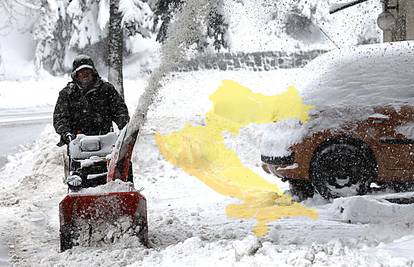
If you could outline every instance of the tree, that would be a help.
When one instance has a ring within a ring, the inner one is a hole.
[[[54,1],[41,0],[40,5],[40,13],[39,18],[33,31],[33,39],[37,41],[34,60],[35,68],[37,73],[43,66],[43,62],[48,61],[54,64],[56,60],[56,55],[53,51],[59,51],[55,45],[54,41],[54,37],[55,25],[59,17],[56,2]],[[54,72],[53,66],[51,67],[52,73]],[[56,70],[59,67],[55,67]]]
[[[123,33],[121,25],[122,21],[122,14],[119,8],[120,0],[110,0],[109,30],[108,39],[108,79],[115,87],[121,96],[124,98],[123,79],[122,66],[123,68]]]
[[[223,1],[216,1],[211,4],[213,5],[208,15],[207,35],[214,40],[212,44],[216,51],[220,51],[221,48],[227,48],[227,42],[225,36],[226,32],[228,28],[228,24],[225,20],[223,9]]]
[[[197,49],[200,53],[204,51],[210,46],[219,51],[223,48],[227,48],[227,42],[225,36],[228,28],[228,24],[225,19],[223,8],[223,0],[214,0],[210,1],[202,0],[198,1],[194,0],[170,0],[164,1],[160,0],[157,5],[155,12],[157,19],[162,21],[160,28],[157,35],[157,41],[164,42],[168,37],[168,28],[172,20],[178,19],[182,21],[181,23],[189,27],[193,34],[193,37],[197,39],[192,42],[197,44]]]
[[[157,35],[156,40],[162,43],[166,40],[167,36],[167,32],[168,26],[175,13],[185,0],[159,0],[157,3],[155,11],[156,19],[155,17],[155,21],[156,25],[160,19],[161,25]]]
[[[74,53],[84,53],[88,54],[97,61],[99,65],[108,63],[107,43],[109,26],[109,0],[35,0],[31,1],[25,0],[0,0],[0,34],[6,34],[17,29],[32,33],[33,38],[36,42],[34,54],[34,61],[37,70],[44,68],[54,74],[59,74],[67,72],[69,68],[68,60]],[[145,38],[152,36],[158,28],[153,24],[154,16],[148,3],[155,0],[119,0],[119,8],[121,15],[121,27],[126,32],[125,36],[141,35]]]

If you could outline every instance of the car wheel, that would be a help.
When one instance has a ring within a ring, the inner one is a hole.
[[[374,161],[368,157],[369,154],[362,147],[340,142],[339,144],[333,144],[323,149],[316,154],[311,164],[311,173],[313,184],[317,192],[326,199],[366,194],[370,189],[370,183],[374,180],[376,169]]]
[[[314,193],[314,188],[311,182],[310,181],[294,180],[289,180],[289,191],[291,195],[294,200],[299,202],[311,197],[313,197]]]

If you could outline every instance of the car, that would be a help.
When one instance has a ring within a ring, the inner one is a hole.
[[[318,193],[326,199],[366,194],[371,191],[373,186],[379,187],[408,185],[414,182],[414,41],[364,45],[331,51],[317,58],[304,67],[304,81],[298,87],[305,104],[312,106],[307,123],[292,119],[277,122],[269,125],[264,134],[261,145],[261,157],[263,169],[289,182],[290,191],[299,201]]]

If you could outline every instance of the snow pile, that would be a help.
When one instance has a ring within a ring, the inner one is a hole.
[[[74,194],[82,194],[80,195],[87,194],[104,194],[114,192],[129,192],[134,191],[134,186],[132,183],[128,182],[124,182],[118,179],[115,179],[117,180],[95,187],[87,188],[83,188],[79,191],[71,193]]]
[[[337,241],[332,241],[327,244],[314,244],[308,247],[293,245],[287,247],[268,242],[262,242],[254,237],[250,236],[240,240],[223,240],[212,242],[205,241],[198,237],[192,237],[173,246],[158,250],[157,249],[133,248],[126,246],[120,247],[116,245],[111,247],[104,247],[94,250],[94,255],[89,257],[79,257],[86,254],[88,248],[77,247],[60,255],[49,255],[41,261],[41,265],[60,265],[70,264],[113,266],[115,265],[130,266],[202,266],[282,266],[368,266],[373,266],[381,264],[385,266],[408,266],[412,261],[408,259],[392,257],[386,254],[370,256],[373,251],[366,251],[361,248],[357,249]],[[381,256],[380,261],[375,257]]]
[[[138,237],[134,236],[134,233],[138,233],[140,230],[140,226],[134,226],[131,218],[126,216],[118,219],[119,220],[113,221],[99,220],[92,225],[94,226],[91,230],[91,225],[89,222],[80,220],[75,221],[76,227],[75,231],[80,234],[71,241],[78,246],[95,247],[103,246],[104,244],[108,244],[128,242],[134,241],[138,246],[140,243]]]
[[[414,256],[412,252],[414,245],[414,236],[411,234],[404,236],[388,243],[389,242],[380,243],[377,247],[373,248],[366,248],[365,251],[372,255],[374,255],[370,257],[372,258],[376,257],[377,262],[384,262],[392,260],[393,266],[409,266],[414,264]],[[381,229],[378,230],[381,231]]]
[[[23,182],[23,179],[30,179],[29,176],[36,175],[43,175],[53,177],[53,178],[61,176],[63,177],[63,168],[62,164],[63,160],[63,153],[65,153],[65,149],[56,147],[55,144],[59,141],[57,135],[56,135],[52,126],[48,125],[43,132],[40,139],[36,140],[33,145],[13,155],[9,156],[8,161],[10,162],[0,171],[0,176],[3,186],[10,185]],[[24,186],[28,186],[30,182],[26,180]]]
[[[401,224],[406,223],[412,223],[412,219],[414,215],[414,203],[410,204],[396,204],[389,201],[386,199],[394,199],[398,197],[406,199],[414,198],[413,193],[405,193],[401,194],[386,195],[372,196],[357,196],[346,198],[335,199],[331,208],[338,216],[342,220],[352,223],[361,223],[384,224],[397,223]]]

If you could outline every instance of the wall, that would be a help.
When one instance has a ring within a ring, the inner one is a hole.
[[[265,71],[283,68],[297,68],[302,67],[308,63],[310,60],[328,51],[322,50],[313,50],[306,52],[288,53],[276,51],[260,52],[246,53],[242,52],[236,53],[220,53],[212,55],[204,55],[185,62],[175,69],[178,71],[188,71],[206,69],[235,70],[239,70],[242,69],[254,71]]]

